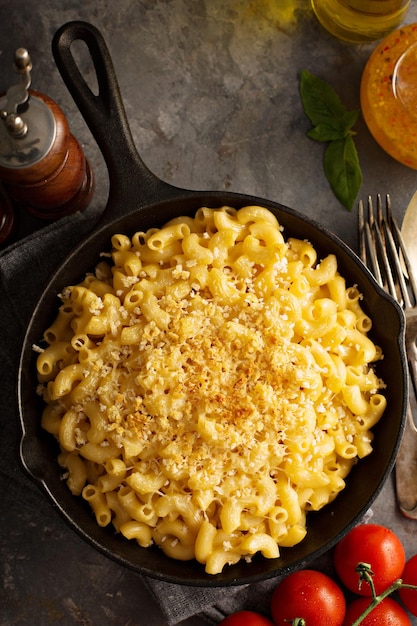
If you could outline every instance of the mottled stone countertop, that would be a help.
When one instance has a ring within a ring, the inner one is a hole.
[[[14,52],[20,45],[29,49],[33,61],[32,86],[57,101],[66,114],[73,134],[79,139],[95,173],[96,193],[87,213],[100,213],[107,199],[108,175],[101,153],[62,81],[51,54],[51,38],[60,25],[75,18],[92,22],[102,31],[111,52],[132,133],[140,155],[154,174],[175,186],[193,190],[228,190],[269,198],[309,215],[357,250],[356,208],[351,214],[337,202],[322,171],[323,145],[306,138],[310,124],[303,111],[299,94],[299,73],[304,67],[332,84],[348,108],[358,108],[361,72],[374,46],[348,45],[333,38],[320,28],[307,0],[117,0],[38,0],[34,2],[0,0],[0,93],[17,80],[11,64]],[[0,597],[0,626],[98,625],[154,626],[167,623],[139,576],[109,561],[76,536],[35,489],[26,491],[3,480],[0,513],[0,573],[3,591]],[[395,214],[400,219],[417,186],[416,172],[399,164],[382,151],[359,118],[355,139],[364,176],[360,196],[391,193]],[[374,520],[394,526],[410,555],[416,552],[416,523],[405,519],[396,511],[393,484],[390,478],[372,508]],[[43,226],[27,216],[19,217],[18,237]],[[191,626],[207,623],[197,614],[182,623]],[[407,22],[417,21],[417,6],[411,7]],[[15,443],[2,440],[1,446],[11,446]]]

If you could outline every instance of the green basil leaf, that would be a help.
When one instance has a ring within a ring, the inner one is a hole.
[[[362,182],[362,175],[357,152],[352,136],[354,132],[352,129],[358,118],[360,110],[347,111],[340,99],[331,86],[327,83],[306,70],[302,70],[300,80],[300,92],[304,110],[313,125],[312,129],[307,132],[307,136],[314,140],[328,143],[324,158],[324,171],[333,191],[338,199],[348,210],[352,210],[356,197]]]
[[[338,199],[344,207],[351,211],[353,207],[362,182],[362,175],[357,152],[353,139],[351,135],[347,135],[344,139],[340,139],[330,142],[325,152],[324,159],[324,169],[326,177],[330,184],[333,191]]]
[[[342,118],[338,119],[329,119],[328,121],[320,123],[311,130],[306,133],[308,137],[317,141],[327,142],[330,141],[343,138],[347,135],[352,133],[351,129],[357,119],[359,112],[359,111],[346,112]]]
[[[313,125],[317,126],[333,124],[338,121],[340,129],[340,138],[345,136],[356,121],[359,111],[348,112],[333,88],[326,82],[310,73],[306,70],[302,70],[300,81],[300,93],[304,110]]]
[[[345,113],[343,117],[343,122],[345,125],[347,130],[350,131],[351,129],[355,124],[358,118],[360,112],[359,108],[355,110],[351,111],[345,111]]]
[[[331,121],[324,123],[319,124],[312,129],[306,133],[309,138],[314,140],[323,142],[327,142],[343,138],[346,136],[345,129],[341,126],[337,120],[333,122]]]

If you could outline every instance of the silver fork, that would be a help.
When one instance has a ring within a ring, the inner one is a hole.
[[[362,200],[359,203],[358,223],[360,254],[363,261],[373,273],[377,281],[403,308],[406,321],[406,334],[405,339],[409,376],[411,385],[406,424],[395,467],[397,501],[400,510],[408,518],[417,519],[417,430],[412,413],[417,411],[417,286],[408,257],[406,248],[402,238],[400,229],[392,213],[389,194],[386,196],[385,213],[383,209],[383,203],[380,195],[377,195],[376,208],[369,196],[366,212]]]

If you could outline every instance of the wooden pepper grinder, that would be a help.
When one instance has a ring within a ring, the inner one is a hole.
[[[0,98],[0,179],[12,201],[36,217],[48,220],[53,220],[86,208],[91,200],[94,185],[92,171],[80,145],[71,133],[63,111],[51,98],[30,88],[32,63],[28,51],[22,47],[15,52],[14,65],[20,77],[19,83],[8,89],[7,93]]]

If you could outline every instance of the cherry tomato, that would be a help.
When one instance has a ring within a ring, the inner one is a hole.
[[[417,586],[417,553],[406,562],[402,575],[403,582],[409,584]],[[410,589],[400,588],[399,593],[400,598],[406,607],[412,614],[417,616],[417,589]]]
[[[411,626],[410,620],[404,609],[396,602],[389,597],[387,597],[370,612],[361,622],[361,626]],[[361,597],[349,604],[346,611],[346,616],[342,626],[351,626],[358,617],[364,612],[371,602],[370,598]]]
[[[308,626],[342,626],[346,608],[346,602],[342,591],[334,581],[323,573],[313,570],[301,570],[289,575],[280,582],[273,592],[271,600],[271,613],[276,626],[286,626],[297,618],[303,618]]]
[[[374,524],[362,524],[355,527],[337,544],[334,554],[334,560],[335,568],[340,579],[348,589],[362,596],[371,596],[371,586],[364,580],[359,587],[359,576],[355,569],[360,561],[371,565],[376,593],[379,594],[389,587],[394,581],[401,577],[405,563],[405,552],[400,540],[390,529]]]
[[[272,622],[261,614],[251,611],[239,611],[228,616],[220,622],[218,626],[274,626]]]

